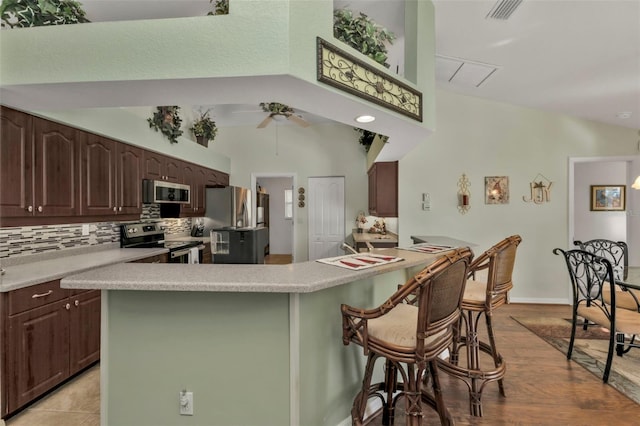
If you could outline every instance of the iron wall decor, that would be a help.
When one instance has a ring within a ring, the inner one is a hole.
[[[416,120],[422,122],[422,94],[404,83],[392,77],[348,53],[317,36],[317,80],[387,108]]]
[[[591,206],[590,211],[625,211],[625,195],[626,185],[591,185]]]

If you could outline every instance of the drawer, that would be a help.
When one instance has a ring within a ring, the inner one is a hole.
[[[10,316],[57,301],[64,299],[68,296],[68,290],[60,288],[60,280],[56,280],[8,292],[8,315]]]

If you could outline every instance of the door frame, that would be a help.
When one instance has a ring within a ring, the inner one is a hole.
[[[258,178],[292,178],[292,188],[297,188],[297,173],[275,172],[251,172],[251,190],[255,192]],[[292,229],[292,263],[295,263],[297,257],[296,255],[297,251],[296,236],[296,214],[297,216],[296,208],[293,209],[292,224],[293,224]],[[257,223],[257,204],[255,201],[252,206],[252,211],[253,215],[252,222],[252,226],[255,227]],[[257,193],[253,199],[257,200]]]

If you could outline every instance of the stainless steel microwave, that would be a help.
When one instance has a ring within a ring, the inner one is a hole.
[[[175,183],[158,180],[153,180],[143,179],[143,202],[160,204],[165,203],[190,203],[190,194],[191,190],[189,185]]]

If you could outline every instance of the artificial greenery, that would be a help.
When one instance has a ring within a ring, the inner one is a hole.
[[[197,137],[202,137],[209,141],[214,140],[217,134],[218,130],[215,122],[211,119],[209,115],[209,111],[203,112],[205,113],[200,112],[200,117],[194,122],[192,126],[189,130]]]
[[[290,107],[284,104],[275,102],[265,103],[263,102],[258,105],[263,109],[264,112],[269,112],[275,114],[285,115],[294,113],[294,110]]]
[[[159,131],[169,139],[171,143],[176,143],[178,142],[177,138],[181,136],[183,132],[180,128],[182,120],[179,115],[180,106],[158,106],[156,112],[154,112],[153,117],[147,119],[150,128],[153,128],[157,131]]]
[[[0,7],[0,26],[3,28],[16,28],[55,25],[83,23],[90,22],[86,17],[83,9],[81,3],[73,0],[2,0]]]
[[[379,25],[365,14],[360,11],[357,17],[350,9],[343,8],[334,10],[334,15],[333,24],[335,37],[388,68],[390,65],[386,62],[388,58],[386,43],[391,44],[396,37],[394,33]]]
[[[366,152],[368,152],[375,138],[379,134],[364,129],[358,128],[354,128],[354,130],[360,133],[359,143],[364,146]],[[385,144],[389,137],[381,134],[380,137]]]
[[[209,2],[214,4],[214,10],[210,11],[207,15],[220,15],[229,14],[229,0],[209,0],[211,1]]]

